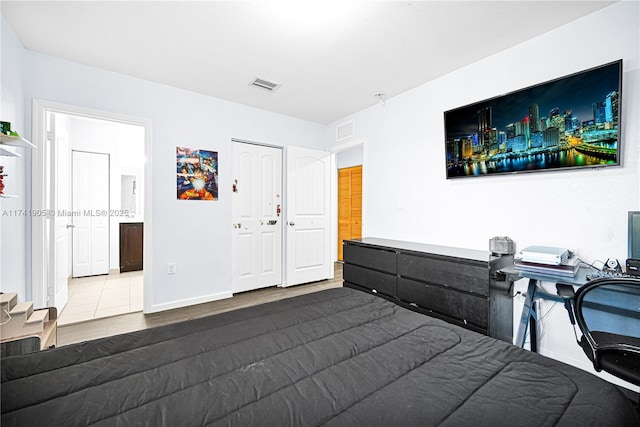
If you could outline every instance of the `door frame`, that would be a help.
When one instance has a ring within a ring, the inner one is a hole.
[[[49,113],[58,113],[144,127],[144,135],[145,155],[146,159],[152,159],[152,123],[150,119],[108,112],[43,100],[34,99],[32,106],[32,142],[38,147],[44,147],[46,143],[47,132],[46,125],[46,118]],[[46,215],[31,215],[31,297],[37,308],[48,306],[48,290],[52,283],[53,277],[48,265],[50,255],[54,249],[47,234]],[[151,201],[152,171],[152,162],[145,162],[144,173],[145,180],[144,221],[145,225],[144,242],[145,250],[143,256],[143,285],[144,311],[149,312],[152,306],[151,266],[152,262],[152,205]],[[46,198],[46,191],[48,180],[52,178],[45,174],[45,157],[43,149],[34,149],[31,156],[32,182],[31,207],[33,212],[42,212],[52,215],[57,213],[47,213]]]
[[[348,142],[332,145],[328,150],[331,154],[331,211],[331,216],[333,220],[331,226],[331,255],[333,260],[337,262],[338,258],[338,251],[337,247],[338,241],[338,176],[337,155],[341,152],[349,150],[358,147],[362,147],[362,164],[363,168],[362,179],[362,237],[366,236],[366,203],[367,187],[366,170],[367,154],[365,140],[364,138],[359,138]]]

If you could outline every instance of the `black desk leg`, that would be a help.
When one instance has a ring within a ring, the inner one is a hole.
[[[533,300],[530,310],[529,324],[530,336],[530,352],[537,352],[537,316],[535,300],[534,302]]]
[[[534,279],[530,279],[524,302],[515,344],[521,347],[524,347],[528,326],[531,326],[531,351],[537,351],[537,345],[536,322],[534,303],[535,294],[537,287],[537,280]]]

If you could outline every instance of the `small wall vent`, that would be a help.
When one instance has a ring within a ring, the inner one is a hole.
[[[255,79],[251,81],[249,85],[255,87],[271,92],[272,92],[279,88],[281,85],[276,83],[270,82],[266,80],[258,78],[255,78]]]
[[[355,136],[355,124],[353,120],[341,124],[336,127],[336,143],[352,137]]]

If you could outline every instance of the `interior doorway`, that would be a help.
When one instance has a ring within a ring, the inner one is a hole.
[[[362,165],[339,169],[338,170],[338,260],[343,261],[343,241],[362,237]]]
[[[149,172],[145,160],[149,147],[150,122],[142,120],[36,100],[34,104],[34,139],[42,149],[35,151],[33,163],[33,208],[51,212],[56,224],[60,222],[61,227],[54,227],[35,217],[32,222],[32,295],[36,306],[55,306],[59,313],[59,324],[74,323],[95,318],[143,310],[143,271],[119,275],[119,224],[125,222],[143,222],[146,215],[151,214],[145,208],[150,206],[146,199],[145,175]],[[102,238],[86,240],[83,251],[81,247],[82,222],[98,222]],[[78,254],[85,254],[94,250],[100,255],[90,263],[90,268],[79,271]],[[83,158],[76,158],[78,153],[95,156],[102,169],[101,174]],[[123,195],[123,182],[135,181],[136,193],[131,201],[131,195]],[[93,195],[106,193],[107,204],[92,206]],[[54,244],[60,236],[66,237],[68,243],[66,253],[59,244]],[[82,172],[83,166],[86,177],[74,183],[70,178]],[[57,298],[62,287],[66,298]],[[91,184],[97,175],[101,175],[96,185]],[[95,263],[101,264],[99,269],[93,269]],[[71,279],[72,275],[86,277]]]
[[[365,142],[362,138],[345,143],[338,144],[330,148],[332,155],[333,180],[332,191],[333,216],[336,224],[333,229],[332,251],[333,259],[342,263],[343,255],[343,240],[360,238],[366,235],[365,225],[365,196],[366,192],[365,165]]]

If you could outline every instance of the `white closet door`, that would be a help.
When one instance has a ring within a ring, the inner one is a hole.
[[[80,277],[104,274],[108,274],[109,270],[109,155],[103,154],[73,151],[72,157],[73,193],[73,254],[72,273],[73,277]]]
[[[233,234],[232,239],[232,285],[234,293],[282,284],[282,223],[280,214],[281,208],[282,174],[282,151],[276,148],[233,142],[233,172],[232,219]]]
[[[282,150],[277,148],[258,146],[257,158],[258,162],[259,189],[258,194],[258,226],[259,263],[260,287],[274,286],[282,284],[282,219],[281,215],[282,171]]]

